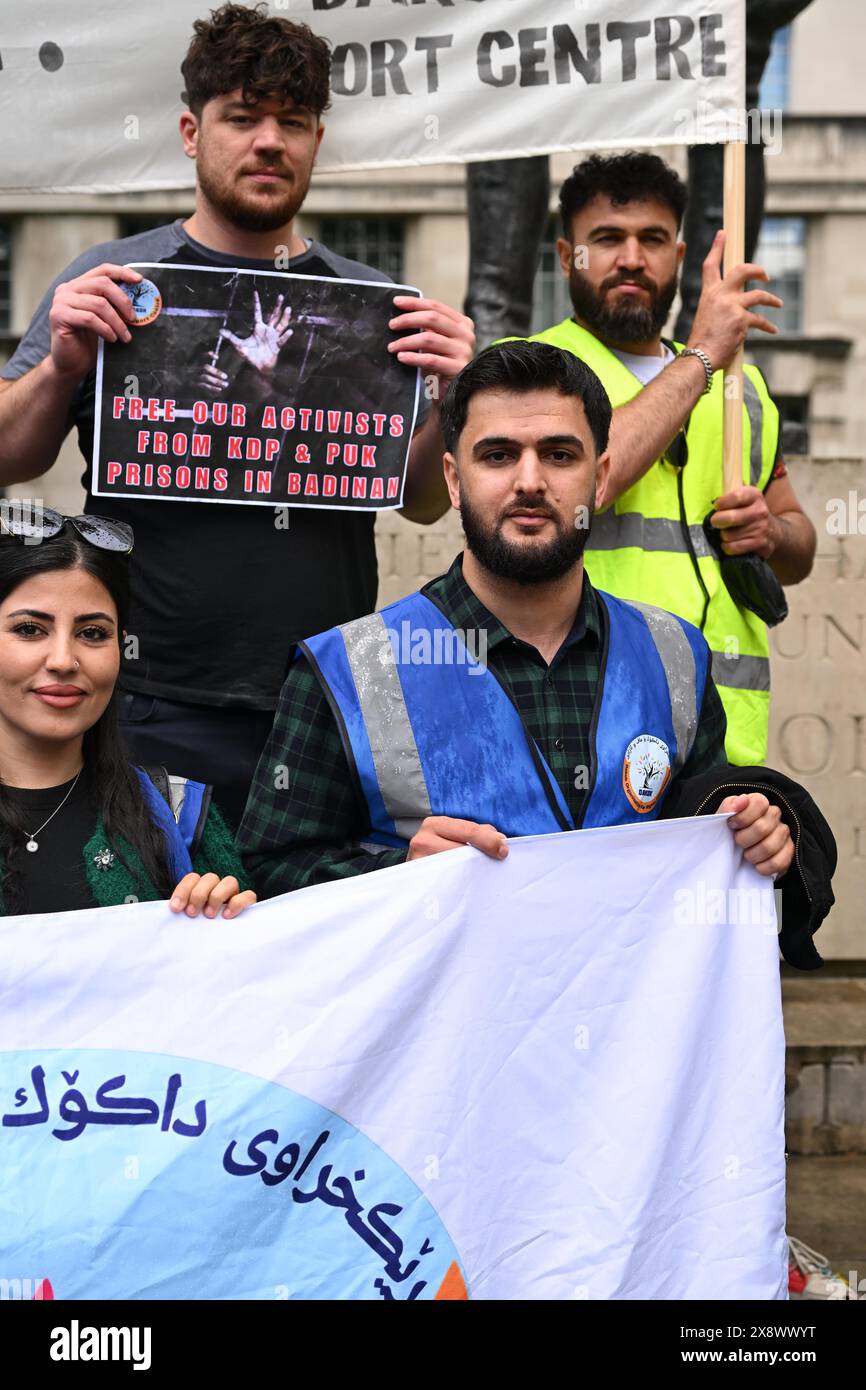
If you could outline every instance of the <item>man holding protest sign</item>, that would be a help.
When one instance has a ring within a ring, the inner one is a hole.
[[[304,201],[324,128],[320,117],[329,104],[329,47],[306,27],[232,3],[197,24],[183,68],[189,107],[179,122],[184,151],[197,165],[196,205],[192,218],[95,248],[76,259],[48,290],[0,383],[0,485],[38,478],[52,465],[70,425],[76,424],[83,454],[90,461],[97,415],[97,347],[117,364],[130,352],[125,391],[129,413],[148,409],[137,384],[137,353],[148,332],[162,331],[173,306],[164,304],[152,268],[142,277],[124,263],[193,267],[227,283],[226,271],[266,276],[280,271],[327,280],[386,282],[388,277],[297,236],[293,222]],[[305,633],[367,613],[375,604],[377,583],[373,510],[351,512],[338,493],[329,513],[325,499],[291,513],[278,505],[211,505],[202,513],[159,495],[157,482],[132,497],[103,493],[93,509],[134,526],[133,605],[122,676],[125,726],[138,761],[182,765],[193,776],[216,785],[221,806],[238,815],[271,720],[294,641]],[[404,514],[421,523],[437,519],[448,503],[442,480],[438,398],[475,349],[471,320],[437,301],[398,295],[384,315],[384,334],[363,345],[346,339],[346,374],[352,371],[350,354],[381,355],[382,371],[423,371],[433,403],[410,439],[402,500]],[[249,314],[243,328],[209,304],[203,311],[213,355],[188,362],[189,388],[217,408],[238,372],[270,392],[269,373],[296,338],[287,291]],[[173,390],[156,399],[147,431],[167,425]]]
[[[748,281],[769,278],[759,265],[741,265],[722,275],[723,232],[716,237],[704,266],[703,290],[687,346],[663,341],[661,333],[676,293],[685,244],[677,238],[687,194],[679,177],[655,155],[632,152],[608,158],[593,156],[576,167],[559,194],[564,236],[556,243],[562,268],[569,281],[575,315],[534,337],[574,352],[598,374],[613,404],[610,477],[604,507],[587,545],[586,566],[594,581],[620,598],[645,600],[673,611],[700,627],[712,650],[712,671],[727,714],[727,755],[734,764],[761,763],[766,755],[769,706],[769,654],[766,622],[726,587],[724,556],[756,555],[767,561],[781,584],[797,583],[811,571],[816,533],[797,500],[778,449],[778,412],[756,367],[745,368],[744,484],[724,494],[722,464],[723,374],[751,327],[771,334],[778,330],[759,310],[782,302],[765,288],[747,289]]]
[[[794,857],[791,802],[797,803],[799,825],[827,828],[803,790],[767,769],[731,769],[724,760],[725,715],[711,675],[708,645],[693,625],[642,602],[623,602],[593,587],[584,574],[583,555],[595,507],[604,505],[611,467],[607,444],[612,409],[598,378],[571,354],[550,345],[511,342],[486,350],[458,376],[445,402],[446,472],[452,505],[459,509],[468,546],[446,575],[386,609],[307,640],[283,688],[273,733],[262,755],[238,840],[263,897],[471,844],[496,859],[507,855],[506,837],[647,821],[709,809],[729,813],[737,843],[762,875],[784,874]],[[787,957],[807,967],[821,962],[810,941],[821,915],[790,913]],[[834,853],[819,850],[814,860],[825,877]],[[778,801],[748,787],[779,788]],[[274,775],[280,767],[292,769],[287,782]]]

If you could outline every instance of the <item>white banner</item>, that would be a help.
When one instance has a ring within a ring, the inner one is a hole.
[[[452,162],[591,148],[726,140],[742,126],[745,66],[744,0],[621,0],[615,7],[606,0],[491,0],[412,0],[276,0],[271,13],[307,23],[333,45],[333,103],[319,160],[321,170]],[[177,130],[183,84],[179,69],[196,20],[210,8],[200,0],[150,0],[147,5],[118,4],[116,0],[32,0],[28,5],[2,0],[0,34],[0,112],[5,133],[0,190],[105,191],[186,188],[194,183],[193,165],[182,155]]]
[[[528,838],[512,842],[508,861],[495,864],[468,848],[264,903],[231,924],[173,917],[161,903],[2,921],[3,1003],[0,1019],[0,1291],[6,1297],[172,1298],[781,1299],[787,1296],[783,1114],[784,1047],[772,885],[743,863],[723,817]]]

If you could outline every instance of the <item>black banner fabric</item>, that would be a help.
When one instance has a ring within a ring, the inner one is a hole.
[[[419,372],[399,362],[386,346],[398,335],[388,328],[395,293],[418,295],[418,289],[399,285],[265,272],[135,263],[145,280],[135,287],[133,301],[138,317],[130,344],[100,342],[92,480],[93,495],[365,510],[400,507],[421,384]]]

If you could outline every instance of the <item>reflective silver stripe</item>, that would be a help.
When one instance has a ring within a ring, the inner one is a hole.
[[[680,521],[666,518],[648,518],[639,513],[617,513],[611,508],[608,512],[595,514],[587,546],[589,550],[612,550],[628,547],[634,547],[650,552],[674,552],[688,554]],[[714,555],[700,524],[690,524],[689,531],[696,554],[699,558]]]
[[[641,613],[646,621],[664,670],[671,706],[672,722],[677,745],[677,754],[671,771],[675,775],[682,767],[690,753],[697,729],[698,720],[696,694],[697,675],[694,654],[680,622],[669,612],[640,602],[629,601],[630,605]]]
[[[175,822],[178,824],[185,798],[188,778],[170,774],[168,775],[170,806]]]
[[[417,831],[423,818],[431,814],[431,806],[420,758],[409,718],[388,630],[380,614],[375,613],[340,627],[370,743],[375,771],[387,813],[392,819],[400,836],[409,840]]]
[[[750,479],[752,487],[759,487],[763,463],[763,444],[762,437],[763,415],[763,404],[754,383],[748,376],[744,374],[744,399],[750,426]]]
[[[713,650],[712,655],[712,674],[714,682],[718,685],[741,690],[770,691],[770,664],[768,658],[754,655],[736,655]]]

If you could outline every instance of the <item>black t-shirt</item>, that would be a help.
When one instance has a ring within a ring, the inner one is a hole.
[[[16,911],[31,914],[91,908],[96,905],[87,881],[83,848],[94,833],[97,813],[82,775],[67,800],[43,829],[39,829],[57,809],[72,786],[74,778],[60,786],[36,789],[22,789],[6,786],[5,793],[20,809],[27,834],[35,833],[39,849],[33,853],[26,849],[27,835],[23,835],[13,851],[14,868],[24,876],[21,885],[23,901]]]
[[[95,371],[83,380],[73,404],[80,445],[88,465],[82,481],[89,494],[85,510],[129,522],[136,534],[131,569],[133,599],[128,631],[138,642],[127,644],[120,680],[122,688],[184,703],[273,710],[297,640],[366,614],[375,608],[378,580],[374,535],[375,513],[292,507],[287,528],[275,526],[276,508],[221,503],[156,501],[89,496],[94,416]],[[67,267],[46,293],[23,340],[0,376],[14,380],[45,358],[50,346],[48,315],[55,286],[105,261],[201,264],[273,271],[274,262],[216,254],[188,237],[180,220],[132,237],[94,247]],[[300,274],[384,281],[390,278],[373,268],[342,258],[315,241],[286,268]],[[419,407],[418,424],[429,406]]]

